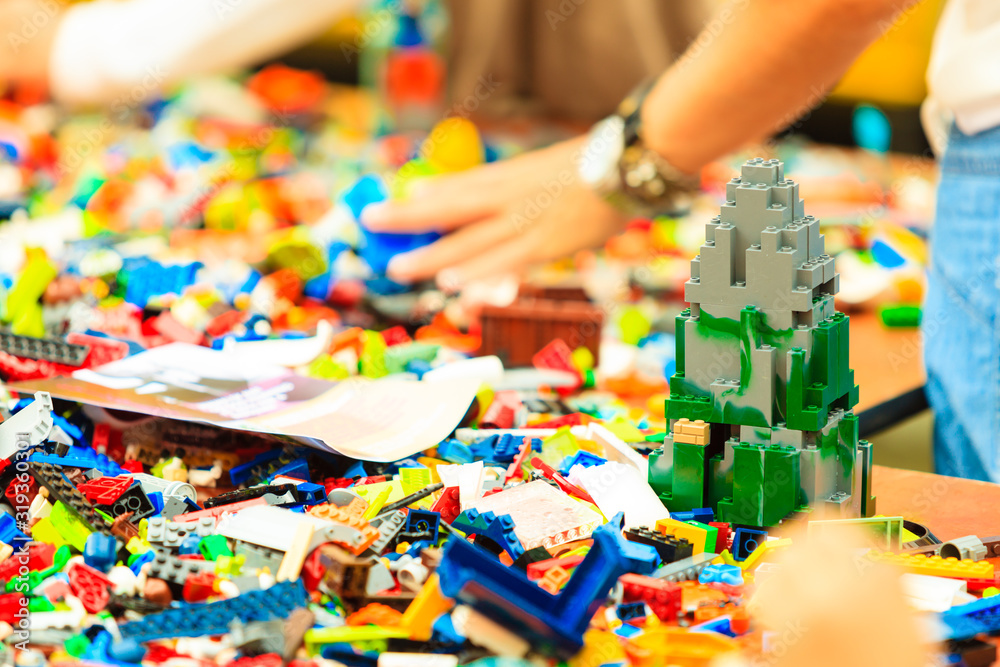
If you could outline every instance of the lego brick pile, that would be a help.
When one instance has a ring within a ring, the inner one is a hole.
[[[490,429],[485,418],[417,457],[386,464],[358,461],[306,447],[278,446],[269,438],[164,420],[119,427],[91,421],[77,405],[55,405],[41,392],[14,405],[14,413],[0,427],[0,445],[13,450],[0,473],[9,512],[0,519],[0,573],[7,590],[0,598],[0,631],[12,651],[57,663],[148,664],[184,657],[205,665],[457,665],[491,656],[532,657],[541,664],[705,664],[722,654],[760,655],[778,636],[749,613],[756,584],[781,572],[778,556],[791,544],[789,520],[770,528],[721,522],[710,507],[669,513],[644,479],[645,456],[661,434],[607,406],[588,416],[573,399],[504,396],[502,402],[512,419]],[[984,651],[974,636],[997,629],[997,573],[988,558],[1000,555],[1000,536],[920,546],[900,517],[809,521],[809,533],[846,536],[845,529],[861,525],[870,537],[861,558],[902,568],[914,604],[938,617],[955,656]],[[674,439],[704,431],[704,423],[676,422]]]
[[[508,369],[529,365],[570,378],[564,386],[481,392],[459,429],[420,455],[389,463],[357,460],[261,436],[103,412],[36,394],[6,399],[0,431],[0,487],[7,501],[0,523],[0,633],[20,664],[197,662],[202,665],[452,665],[501,656],[558,664],[706,664],[718,655],[767,653],[775,635],[749,612],[754,583],[781,568],[772,559],[789,545],[788,523],[809,519],[809,505],[835,505],[849,516],[870,515],[870,450],[857,440],[853,384],[846,358],[836,359],[848,326],[832,305],[836,282],[808,223],[802,226],[784,271],[806,271],[813,283],[789,335],[764,304],[757,313],[737,282],[710,290],[711,253],[703,249],[702,292],[680,319],[677,341],[635,304],[616,307],[613,353],[598,360],[606,310],[553,288],[483,312],[481,325],[458,327],[446,296],[429,286],[396,285],[384,275],[390,257],[433,241],[436,235],[371,234],[356,225],[365,205],[405,193],[417,179],[474,166],[497,155],[466,120],[449,119],[420,143],[408,134],[374,137],[365,98],[331,88],[311,74],[270,67],[245,82],[195,83],[171,97],[113,111],[119,118],[66,116],[38,102],[0,108],[0,217],[0,377],[7,382],[67,375],[174,341],[221,348],[246,342],[280,342],[333,331],[311,359],[268,358],[309,377],[335,381],[355,375],[417,379],[477,352],[496,354]],[[866,557],[961,585],[962,591],[992,592],[997,540],[972,538],[918,552],[900,517],[850,519],[882,538]],[[955,609],[934,607],[955,643],[995,628],[997,596],[971,602],[955,592]],[[698,346],[726,351],[725,384],[695,375]],[[626,233],[655,238],[669,222],[639,223]],[[721,243],[733,229],[718,224],[719,253],[761,249]],[[804,383],[806,354],[820,355],[827,363]],[[678,385],[667,422],[662,403],[670,374]],[[807,393],[786,396],[788,378],[802,380]],[[789,480],[778,495],[764,492],[777,477]],[[768,191],[793,188],[775,177]]]

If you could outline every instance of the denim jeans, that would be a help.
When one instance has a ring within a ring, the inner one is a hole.
[[[953,129],[941,165],[941,179],[938,191],[936,216],[931,235],[931,261],[928,273],[928,287],[922,324],[928,380],[927,393],[935,418],[934,458],[936,471],[940,474],[1000,482],[1000,291],[998,267],[1000,260],[1000,127],[970,136]]]

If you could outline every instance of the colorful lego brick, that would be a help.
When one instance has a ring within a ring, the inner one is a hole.
[[[656,559],[655,551],[650,547],[629,542],[623,538],[616,523],[612,521],[593,530],[594,545],[558,596],[534,586],[523,573],[504,566],[476,547],[462,540],[451,540],[446,547],[438,570],[443,594],[468,605],[491,620],[519,634],[544,653],[569,657],[582,647],[584,630],[614,582],[626,572],[651,573]]]
[[[646,544],[655,548],[660,558],[662,563],[670,563],[692,556],[694,547],[686,538],[665,534],[657,530],[650,530],[646,527],[629,528],[624,533],[625,537],[630,541]]]
[[[681,418],[674,423],[672,429],[674,443],[684,443],[697,445],[708,446],[710,439],[710,425],[701,419],[692,421],[686,418]]]
[[[676,620],[681,610],[682,594],[680,586],[676,583],[642,575],[629,573],[621,576],[619,580],[623,588],[623,602],[634,602],[641,601],[647,604],[656,616],[662,621],[672,621]]]
[[[743,561],[762,544],[767,541],[767,534],[765,531],[746,528],[736,528],[733,539],[733,548],[732,552],[734,557],[737,561]]]
[[[226,634],[232,621],[264,621],[276,618],[284,618],[296,609],[305,607],[308,602],[308,596],[301,582],[301,581],[277,583],[266,590],[248,591],[233,599],[169,610],[147,616],[141,620],[119,624],[119,631],[122,639],[132,639],[142,642],[158,639],[180,637],[195,637]]]
[[[968,561],[955,558],[943,558],[939,556],[930,556],[888,553],[873,550],[868,552],[867,557],[876,562],[885,563],[899,567],[910,573],[954,578],[969,579],[993,579],[995,572],[994,564],[989,561]]]
[[[475,509],[470,509],[463,512],[451,523],[452,527],[468,535],[476,535],[489,538],[515,560],[524,553],[524,548],[516,537],[514,520],[508,515],[495,515],[491,512],[482,513]]]
[[[676,521],[672,519],[661,519],[655,524],[655,529],[662,534],[672,536],[678,539],[683,539],[689,542],[692,546],[694,555],[704,552],[709,535],[709,531],[703,528],[684,522]]]

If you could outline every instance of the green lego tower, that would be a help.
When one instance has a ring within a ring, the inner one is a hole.
[[[796,510],[823,505],[847,518],[873,515],[875,502],[871,492],[871,444],[858,438],[858,421],[851,410],[859,398],[849,360],[849,317],[835,310],[834,297],[840,285],[833,258],[826,254],[818,220],[805,214],[797,183],[784,179],[782,162],[755,158],[742,165],[741,176],[729,181],[720,214],[706,224],[706,240],[691,264],[691,277],[685,286],[685,299],[691,306],[676,318],[676,372],[672,377],[665,411],[672,430],[649,458],[649,482],[670,511],[712,507],[722,522],[771,527]]]

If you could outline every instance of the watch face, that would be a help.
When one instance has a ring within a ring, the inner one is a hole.
[[[618,116],[611,116],[601,121],[592,128],[588,140],[578,161],[577,166],[580,176],[588,186],[600,193],[613,191],[620,185],[619,164],[623,151],[624,120]]]

